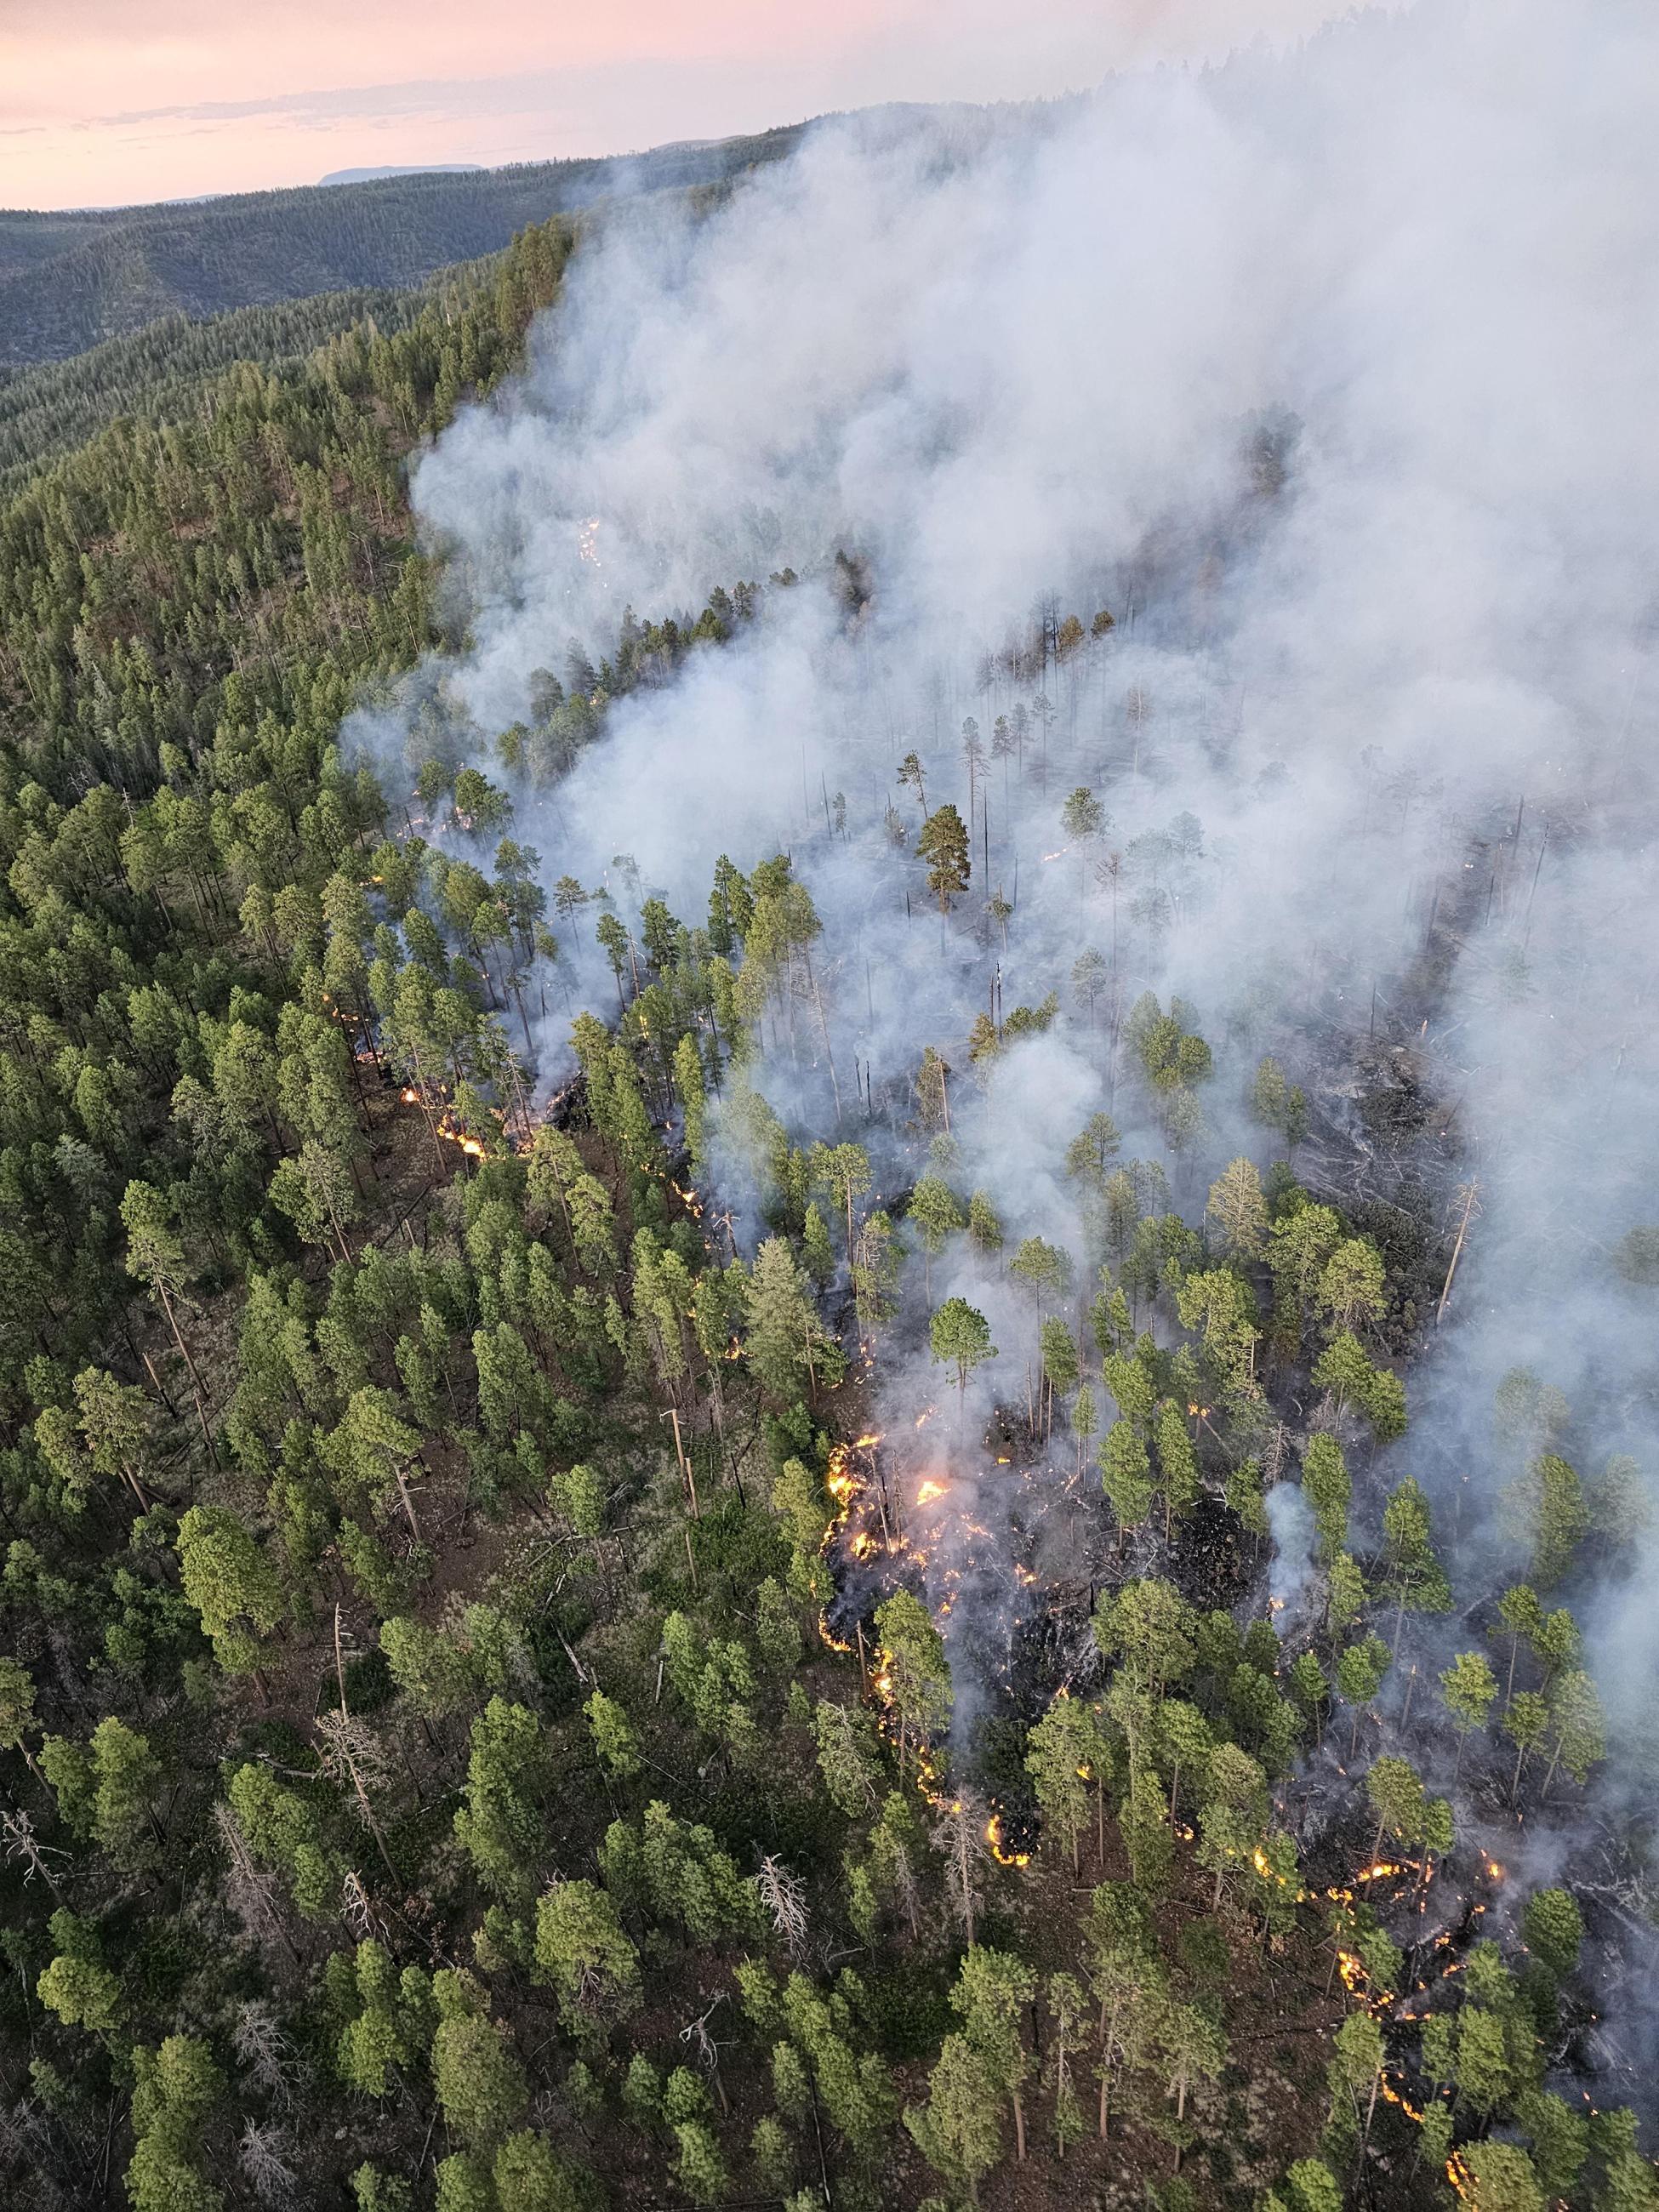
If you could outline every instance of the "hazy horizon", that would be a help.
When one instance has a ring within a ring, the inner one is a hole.
[[[252,22],[228,19],[204,0],[10,0],[0,46],[0,206],[64,212],[313,185],[338,169],[504,164],[629,153],[676,140],[721,138],[882,101],[1016,99],[1059,95],[1093,85],[1113,69],[1213,58],[1258,37],[1297,37],[1347,10],[1319,0],[1036,0],[1015,22],[985,0],[852,0],[832,13],[730,0],[692,17],[659,0],[639,0],[602,18],[567,5],[533,9],[522,0],[495,0],[458,35],[453,14],[427,0],[366,0],[344,23],[320,0],[290,0]]]

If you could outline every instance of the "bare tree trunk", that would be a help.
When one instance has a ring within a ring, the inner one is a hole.
[[[409,1490],[404,1468],[399,1465],[394,1468],[394,1477],[402,1508],[415,1540],[418,1544],[423,1540]]]
[[[191,1379],[204,1442],[211,1464],[216,1467],[217,1460],[207,1419],[204,1392],[199,1376],[179,1326],[171,1300],[164,1284],[158,1278],[156,1288],[176,1346],[184,1360]]]
[[[839,1127],[842,1119],[842,1099],[827,1022],[818,985],[809,953],[802,949],[807,978],[823,1043],[831,1080],[836,1123]]]
[[[1476,1195],[1477,1183],[1473,1180],[1467,1188],[1465,1207],[1443,1290],[1437,1310],[1436,1322],[1437,1327],[1443,1317],[1466,1236]]]

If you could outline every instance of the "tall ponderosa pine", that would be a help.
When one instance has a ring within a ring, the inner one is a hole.
[[[901,1775],[904,1772],[908,1744],[921,1746],[946,1723],[954,1702],[954,1692],[942,1639],[924,1607],[909,1591],[901,1589],[877,1607],[875,1618],[884,1690],[899,1720],[897,1750]]]
[[[984,1316],[965,1300],[957,1296],[946,1301],[933,1315],[930,1327],[930,1346],[934,1361],[956,1367],[960,1403],[964,1405],[968,1379],[974,1368],[998,1356]]]
[[[968,830],[955,806],[947,801],[927,817],[917,839],[917,854],[927,866],[927,884],[943,915],[949,912],[953,900],[966,892],[972,874]]]

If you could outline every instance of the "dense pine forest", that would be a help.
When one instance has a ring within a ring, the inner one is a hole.
[[[266,369],[297,366],[331,337],[370,323],[375,334],[392,335],[417,317],[429,300],[483,270],[452,271],[428,288],[327,294],[269,307],[238,309],[195,323],[182,316],[170,316],[64,361],[22,371],[0,384],[0,489],[9,495],[46,463],[82,446],[118,417],[165,422],[198,413],[204,387],[234,365],[251,363]]]
[[[550,626],[523,717],[483,728],[443,672],[473,642],[461,556],[413,521],[409,469],[461,410],[502,388],[590,251],[581,219],[559,216],[415,295],[331,298],[148,331],[0,388],[0,2164],[18,2203],[170,2212],[308,2204],[372,2212],[597,2212],[597,2207],[1412,2208],[1653,2212],[1659,2193],[1631,1994],[1651,1959],[1654,1772],[1627,1747],[1617,1791],[1580,1601],[1625,1576],[1648,1523],[1635,1462],[1583,1453],[1563,1392],[1522,1366],[1469,1419],[1504,1504],[1501,1541],[1476,1546],[1410,1470],[1415,1363],[1456,1308],[1480,1201],[1427,1032],[1464,943],[1528,915],[1528,824],[1458,823],[1441,879],[1416,887],[1414,957],[1367,1024],[1322,975],[1219,1017],[1156,987],[1160,946],[1202,902],[1221,830],[1188,811],[1127,642],[1266,528],[1294,465],[1282,424],[1246,426],[1238,497],[1198,550],[1147,554],[1112,601],[1047,599],[919,707],[870,706],[871,776],[805,788],[787,840],[720,854],[682,910],[627,851],[576,873],[555,856],[574,780],[603,775],[616,727],[685,685],[743,682],[757,643],[822,606],[826,653],[859,661],[884,580],[853,544],[616,617],[599,642]],[[896,931],[971,982],[978,1013],[954,1024],[848,940],[836,872],[859,840]],[[1006,1146],[1063,1036],[1087,1075],[1043,1183]],[[437,178],[364,188],[383,212],[484,185]],[[1366,773],[1364,835],[1380,841],[1413,798]],[[1083,917],[1020,964],[1058,896]]]

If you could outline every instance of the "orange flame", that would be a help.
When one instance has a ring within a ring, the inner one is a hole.
[[[1022,1868],[1030,1864],[1030,1853],[1007,1851],[1003,1848],[1000,1815],[993,1814],[987,1823],[984,1834],[994,1857],[999,1864],[1010,1867]]]

